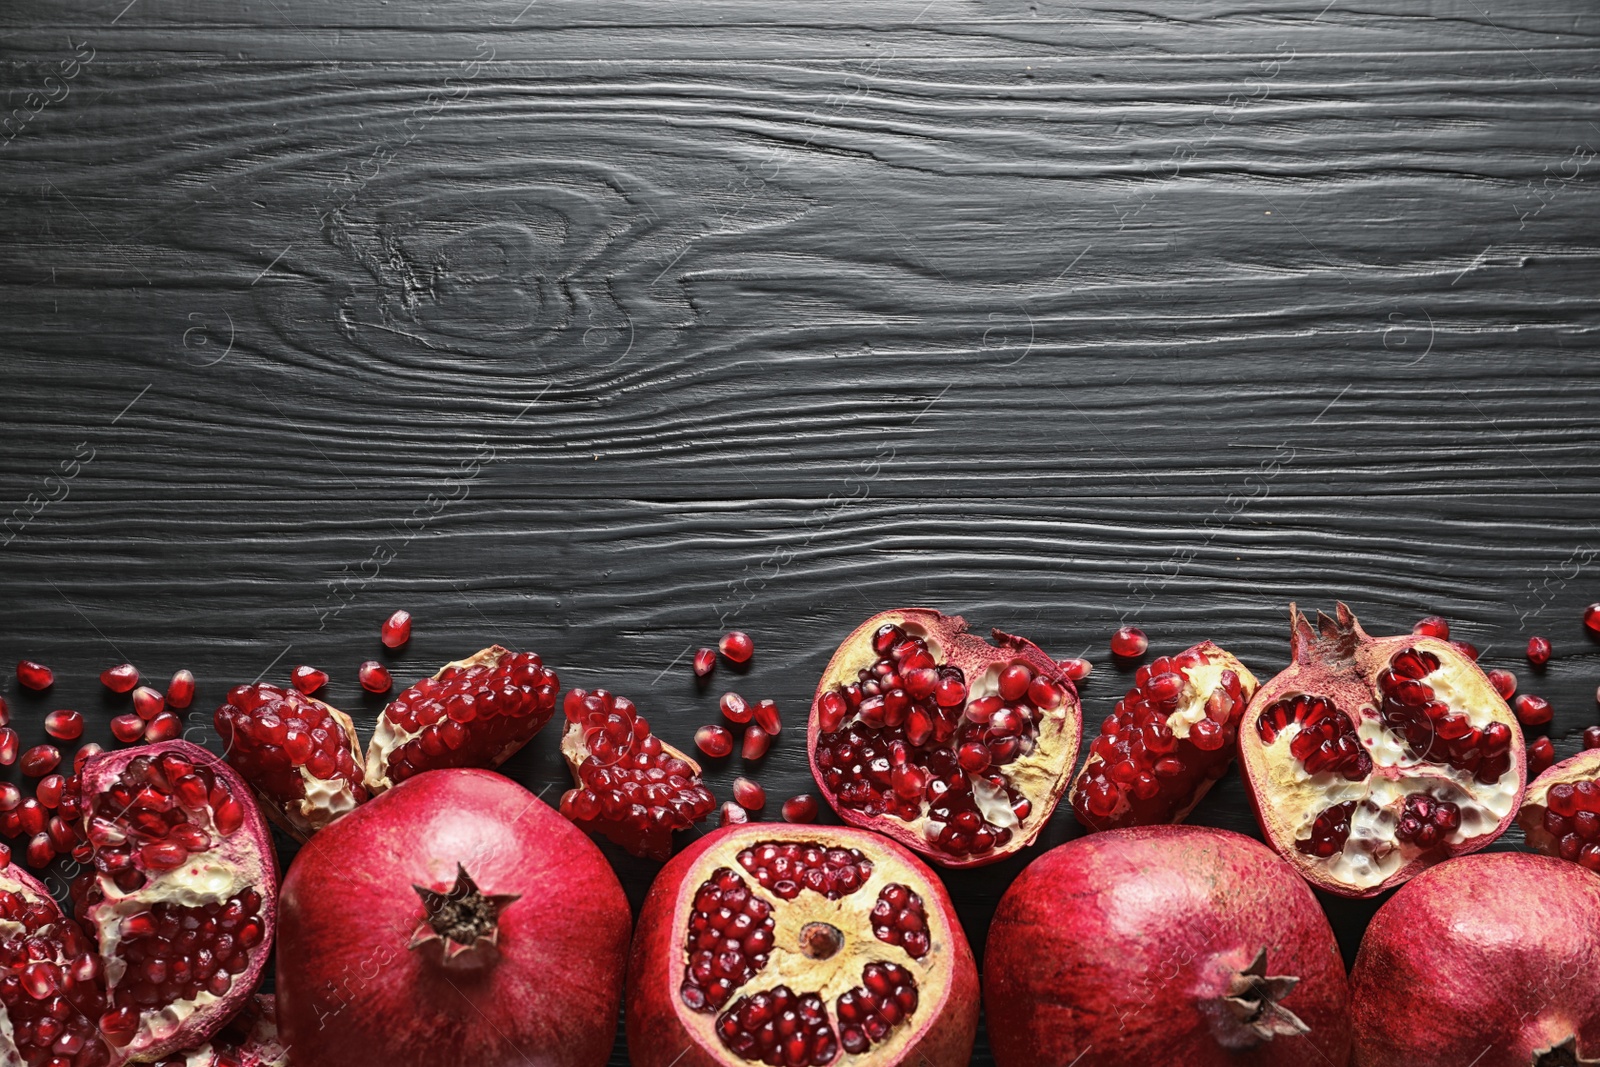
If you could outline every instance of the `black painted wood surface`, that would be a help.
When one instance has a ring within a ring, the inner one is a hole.
[[[358,690],[355,665],[379,653],[377,623],[400,605],[417,614],[416,638],[390,661],[402,685],[492,641],[539,650],[569,685],[606,685],[635,697],[668,739],[686,745],[724,687],[778,699],[790,725],[758,773],[775,801],[811,786],[798,726],[818,674],[839,637],[876,609],[926,603],[1097,662],[1084,692],[1091,733],[1129,680],[1109,664],[1105,638],[1122,621],[1147,628],[1157,653],[1213,637],[1267,677],[1286,662],[1287,602],[1322,608],[1343,597],[1376,633],[1436,611],[1557,706],[1551,735],[1564,758],[1596,718],[1597,651],[1579,621],[1596,585],[1597,280],[1597,20],[1582,0],[1072,4],[1002,0],[776,5],[738,1],[199,4],[160,0],[55,0],[0,9],[0,298],[5,391],[0,424],[0,657],[44,659],[61,677],[48,695],[3,688],[29,744],[54,706],[83,709],[98,740],[118,709],[94,675],[124,658],[159,680],[183,666],[200,676],[191,736],[215,742],[209,715],[228,686],[311,662],[335,674],[328,697],[369,722],[383,702]],[[1023,858],[946,878],[974,944]],[[756,635],[755,663],[698,689],[687,660],[730,625]],[[505,769],[551,801],[566,782],[550,729]],[[1193,820],[1254,833],[1240,784],[1230,776]],[[1326,902],[1348,957],[1376,904]],[[656,867],[609,851],[636,905]],[[1548,671],[1530,672],[1521,645],[1535,631],[1556,643]],[[709,769],[720,798],[741,766],[734,758]],[[1043,843],[1080,832],[1063,809]]]

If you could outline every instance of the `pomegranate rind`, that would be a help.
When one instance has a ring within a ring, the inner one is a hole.
[[[262,811],[272,823],[302,843],[318,830],[352,809],[366,798],[356,794],[354,787],[365,783],[338,779],[319,779],[303,764],[296,769],[303,790],[301,798],[279,798],[245,778]],[[285,691],[293,697],[319,706],[328,714],[345,738],[357,772],[362,772],[365,763],[353,721],[350,716],[325,701],[291,688]]]
[[[714,830],[675,856],[658,874],[641,909],[629,961],[625,1018],[630,1060],[635,1067],[750,1067],[758,1061],[744,1059],[725,1047],[713,1028],[719,1013],[692,1011],[679,996],[686,962],[685,939],[697,889],[721,866],[745,874],[736,857],[741,850],[765,842],[818,843],[830,848],[858,849],[874,866],[863,887],[834,902],[808,890],[781,902],[750,877],[744,878],[750,889],[789,915],[776,931],[779,941],[766,968],[735,991],[735,996],[787,983],[798,993],[821,991],[831,1019],[837,993],[860,983],[863,963],[872,960],[890,961],[909,969],[918,981],[920,998],[913,1018],[864,1053],[853,1056],[841,1050],[833,1063],[859,1063],[882,1067],[966,1067],[976,1034],[980,995],[977,969],[960,923],[938,876],[915,856],[883,836],[849,828],[753,823]],[[930,936],[930,951],[915,961],[902,949],[855,933],[883,886],[895,882],[909,886],[924,900]],[[830,922],[845,934],[845,946],[824,966],[778,949],[800,924],[810,920]],[[826,975],[825,983],[815,982],[813,974]]]
[[[212,1041],[177,1053],[161,1062],[161,1067],[290,1067],[289,1051],[279,1038],[273,996],[269,994],[258,994],[227,1025]]]
[[[1516,717],[1480,667],[1449,641],[1409,633],[1381,638],[1370,638],[1344,603],[1338,603],[1336,620],[1320,614],[1316,626],[1291,603],[1292,663],[1258,689],[1238,726],[1239,765],[1258,823],[1269,845],[1316,887],[1342,897],[1369,898],[1403,883],[1440,861],[1483,849],[1504,833],[1514,820],[1526,786],[1526,749]],[[1510,765],[1493,786],[1474,782],[1464,772],[1404,756],[1404,740],[1391,733],[1379,718],[1372,682],[1396,653],[1411,647],[1438,657],[1442,666],[1426,679],[1450,695],[1449,704],[1469,715],[1475,728],[1501,722],[1510,730]],[[1330,863],[1300,850],[1295,843],[1308,839],[1316,814],[1340,802],[1363,799],[1374,787],[1383,799],[1374,826],[1391,828],[1407,793],[1419,788],[1448,788],[1453,801],[1468,797],[1492,822],[1463,807],[1461,826],[1434,849],[1421,850],[1398,840],[1381,858],[1353,855],[1367,839],[1352,831],[1345,849],[1335,856],[1350,869],[1336,870]],[[1375,766],[1362,781],[1346,781],[1332,772],[1309,776],[1289,752],[1283,736],[1270,746],[1259,737],[1257,720],[1280,699],[1299,694],[1326,698],[1342,709],[1362,709],[1352,720]]]
[[[81,771],[84,837],[93,817],[92,798],[115,785],[130,761],[141,756],[156,759],[168,752],[195,766],[203,766],[225,785],[242,810],[242,824],[230,835],[221,835],[212,824],[202,824],[218,844],[199,857],[219,857],[221,862],[190,862],[172,872],[147,872],[148,883],[133,892],[124,892],[107,876],[90,871],[103,899],[86,907],[84,919],[99,944],[111,990],[117,985],[112,958],[122,920],[163,901],[188,906],[225,901],[249,888],[262,899],[258,913],[264,930],[245,970],[236,975],[227,993],[219,998],[203,990],[191,1008],[169,1006],[141,1012],[140,1030],[121,1051],[128,1061],[150,1062],[210,1040],[253,995],[272,950],[277,922],[278,869],[268,824],[246,782],[222,758],[201,747],[179,739],[103,753],[88,760]]]
[[[1104,831],[1078,838],[1049,851],[1029,865],[1003,895],[986,937],[983,998],[997,1067],[1072,1064],[1076,1067],[1126,1067],[1130,1064],[1181,1064],[1187,1067],[1221,1067],[1245,1063],[1291,1067],[1346,1063],[1352,1039],[1344,968],[1333,932],[1313,893],[1289,865],[1260,843],[1243,835],[1206,827],[1164,824]],[[1213,1006],[1264,947],[1266,974],[1300,978],[1280,1003],[1310,1029],[1264,1039],[1251,1050],[1223,1048],[1214,1033]]]
[[[1528,787],[1517,816],[1518,823],[1522,828],[1529,846],[1547,855],[1556,855],[1557,840],[1543,827],[1549,790],[1557,784],[1587,781],[1600,781],[1600,749],[1584,751],[1545,770]]]
[[[1354,1063],[1359,1067],[1523,1067],[1533,1064],[1593,1062],[1600,1058],[1600,879],[1572,863],[1548,856],[1498,851],[1451,859],[1424,872],[1383,903],[1368,925],[1351,973],[1352,1014],[1356,1032]],[[1539,1056],[1575,1038],[1571,1056]]]
[[[892,609],[873,615],[848,635],[832,656],[818,684],[808,719],[807,748],[812,772],[822,794],[845,823],[885,835],[942,867],[960,869],[990,865],[1034,843],[1068,786],[1082,739],[1082,713],[1076,688],[1052,658],[1031,641],[994,629],[995,645],[968,633],[965,618],[916,607]],[[821,732],[821,698],[837,686],[855,681],[860,670],[871,666],[879,658],[872,645],[873,633],[884,624],[895,624],[928,641],[937,661],[960,666],[968,679],[969,703],[978,692],[993,693],[995,678],[1002,667],[1020,661],[1056,683],[1065,695],[1061,707],[1042,713],[1034,750],[1005,765],[1002,774],[1033,806],[1027,818],[1011,829],[1011,840],[984,853],[952,856],[928,841],[925,831],[927,815],[908,821],[893,815],[870,815],[838,803],[826,784],[816,753]]]
[[[598,848],[584,834],[533,794],[498,773],[464,768],[427,771],[407,779],[319,833],[295,858],[283,883],[277,969],[278,1025],[297,1067],[388,1067],[425,1062],[430,1067],[510,1067],[531,1062],[552,1067],[602,1067],[614,1042],[630,926],[630,911],[620,883]],[[498,912],[499,954],[479,970],[465,973],[440,966],[438,956],[408,948],[408,939],[425,913],[413,885],[449,887],[460,863],[485,894],[521,894]]]
[[[587,833],[604,837],[636,856],[664,861],[671,855],[672,834],[651,830],[641,835],[629,835],[611,830],[614,824],[602,818],[584,821],[573,817],[572,822]],[[591,755],[584,741],[584,728],[579,724],[567,721],[560,741],[560,751],[566,762],[576,788],[584,788],[579,769]],[[702,771],[701,765],[689,755],[662,741],[662,752],[669,757],[679,759],[689,766],[694,782],[699,782]]]

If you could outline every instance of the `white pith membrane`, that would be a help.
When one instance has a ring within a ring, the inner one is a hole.
[[[906,969],[917,984],[917,1008],[861,1054],[848,1053],[841,1044],[833,1063],[880,1061],[894,1064],[920,1034],[925,1020],[936,1017],[949,986],[951,930],[941,910],[934,903],[938,889],[893,854],[858,839],[841,840],[824,833],[803,833],[762,825],[730,836],[702,854],[684,876],[670,925],[680,950],[668,975],[674,1009],[690,1034],[706,1047],[735,1062],[760,1063],[760,1059],[744,1059],[724,1044],[715,1024],[743,998],[786,985],[796,996],[819,995],[837,1043],[841,1029],[835,1009],[840,995],[863,985],[863,968],[870,963],[890,963]],[[770,905],[774,939],[766,964],[744,983],[734,988],[725,1003],[713,1010],[695,1011],[684,1003],[679,990],[691,957],[687,947],[689,926],[699,889],[722,867],[737,874],[751,894]],[[807,887],[788,901],[768,890],[737,859],[742,851],[768,844],[858,849],[873,868],[858,888],[834,900]],[[884,888],[892,884],[906,886],[922,899],[930,947],[919,959],[903,948],[876,938],[870,914]],[[811,923],[827,923],[842,935],[839,950],[827,959],[812,958],[801,951],[801,929]]]
[[[1255,792],[1264,809],[1270,802],[1273,837],[1291,844],[1284,854],[1298,865],[1325,868],[1335,881],[1362,890],[1376,887],[1421,856],[1442,859],[1473,847],[1477,839],[1496,833],[1521,796],[1520,763],[1516,761],[1493,785],[1478,782],[1470,771],[1409,754],[1405,738],[1390,730],[1371,700],[1355,714],[1356,734],[1374,764],[1369,777],[1352,782],[1335,770],[1310,775],[1289,748],[1301,725],[1291,721],[1271,743],[1241,744],[1242,758],[1252,764],[1255,780],[1267,782]],[[1479,730],[1495,722],[1508,723],[1513,732],[1519,729],[1513,717],[1493,714],[1495,706],[1505,704],[1479,671],[1456,661],[1458,653],[1437,639],[1417,637],[1406,646],[1433,653],[1441,665],[1418,680],[1432,688],[1436,699],[1467,718]],[[1408,794],[1421,793],[1458,806],[1461,824],[1430,849],[1396,839],[1395,831]],[[1350,832],[1342,849],[1328,858],[1317,857],[1296,846],[1312,839],[1314,822],[1325,810],[1350,801],[1357,802],[1349,817]],[[1375,678],[1390,664],[1385,661],[1363,666],[1359,673],[1370,694],[1378,693]],[[1296,695],[1287,693],[1278,695],[1261,714]],[[1250,714],[1240,728],[1254,731],[1259,716]],[[1332,699],[1307,691],[1306,697]]]
[[[309,830],[321,829],[336,818],[353,809],[358,803],[349,782],[342,779],[321,779],[314,775],[305,765],[296,769],[302,780],[304,795],[298,805],[298,816]],[[359,768],[359,750],[355,750],[358,761]]]
[[[1549,806],[1549,791],[1558,784],[1595,783],[1595,792],[1600,795],[1600,750],[1586,750],[1549,768],[1530,784],[1518,813],[1518,824],[1523,828],[1528,845],[1540,852],[1568,859],[1576,859],[1560,852],[1558,838],[1546,829],[1545,819]],[[1600,835],[1583,842],[1600,844]]]
[[[184,1067],[289,1067],[289,1053],[278,1037],[278,1029],[270,1010],[253,1012],[248,1006],[241,1015],[255,1014],[246,1033],[237,1033],[241,1020],[237,1017],[215,1038],[194,1048],[158,1061],[164,1065],[180,1064]],[[254,1000],[272,1002],[272,995],[258,995]]]

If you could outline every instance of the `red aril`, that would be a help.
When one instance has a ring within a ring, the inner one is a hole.
[[[1292,605],[1292,664],[1260,688],[1247,710],[1239,732],[1241,770],[1267,842],[1315,886],[1343,896],[1370,896],[1395,886],[1445,858],[1481,849],[1501,834],[1513,818],[1525,784],[1523,738],[1513,714],[1476,664],[1447,641],[1411,634],[1378,638],[1369,637],[1342,603],[1334,620],[1319,614],[1316,627]]]
[[[701,781],[699,764],[655,736],[631,700],[602,689],[591,692],[574,688],[563,697],[565,726],[560,748],[574,777],[575,787],[562,796],[560,811],[588,832],[601,834],[633,855],[663,860],[671,854],[672,834],[705,818],[715,807],[714,797]]]
[[[1486,676],[1495,689],[1504,700],[1510,701],[1516,692],[1518,683],[1517,677],[1513,672],[1501,669],[1488,671]]]
[[[1437,615],[1430,615],[1421,619],[1413,625],[1412,634],[1437,638],[1443,640],[1448,640],[1450,636],[1450,626],[1447,620]]]
[[[41,777],[54,771],[61,761],[60,751],[52,745],[38,745],[26,751],[19,760],[19,768],[24,775],[31,777]]]
[[[693,671],[697,678],[708,678],[714,670],[716,663],[716,650],[709,648],[700,648],[695,653],[693,659]]]
[[[739,777],[734,780],[732,788],[735,800],[739,805],[748,810],[758,810],[764,807],[766,800],[766,794],[764,788],[759,784],[750,779],[743,777]]]
[[[411,639],[412,617],[409,612],[402,609],[394,612],[383,623],[380,630],[380,640],[385,647],[392,650],[401,648]]]
[[[50,712],[45,719],[45,729],[47,734],[53,738],[66,741],[75,740],[82,735],[84,727],[84,717],[77,711],[63,709]]]
[[[843,828],[752,824],[721,829],[696,842],[663,868],[642,908],[629,964],[626,1020],[630,1055],[636,1067],[752,1067],[757,1064],[849,1064],[861,1067],[962,1067],[969,1062],[978,1016],[978,978],[970,951],[941,882],[912,855],[881,836]]]
[[[1600,1056],[1600,877],[1546,856],[1497,852],[1462,857],[1437,865],[1403,887],[1379,908],[1366,929],[1351,975],[1352,1015],[1355,1027],[1355,1063],[1367,1067],[1555,1067],[1595,1062]]]
[[[1555,756],[1553,744],[1548,736],[1537,738],[1527,746],[1527,776],[1530,781],[1537,777],[1554,764]]]
[[[1587,749],[1575,756],[1543,770],[1530,785],[1518,815],[1519,825],[1523,828],[1528,845],[1537,851],[1582,865],[1600,874],[1600,750]]]
[[[1236,833],[1204,827],[1157,825],[1092,833],[1051,850],[1029,865],[1004,893],[988,932],[984,969],[984,1003],[997,1067],[1128,1067],[1132,1065],[1298,1067],[1348,1063],[1351,1035],[1344,968],[1332,930],[1313,894],[1292,868],[1257,842]]]
[[[1234,656],[1208,640],[1173,657],[1161,657],[1137,669],[1134,686],[1116,706],[1089,747],[1089,755],[1071,790],[1071,802],[1080,824],[1091,830],[1183,821],[1216,780],[1225,773],[1235,755],[1238,724],[1258,685],[1255,676]],[[968,770],[981,771],[987,765],[968,765],[965,750],[958,754]]]
[[[715,725],[706,725],[699,728],[694,735],[695,744],[705,754],[713,758],[725,757],[731,753],[733,746],[733,737],[726,728]]]
[[[1534,727],[1548,724],[1553,716],[1553,710],[1548,700],[1539,696],[1524,693],[1516,697],[1512,704],[1518,721],[1525,727]]]
[[[52,686],[54,679],[53,671],[47,666],[39,662],[28,660],[23,660],[18,663],[16,671],[19,682],[25,688],[36,691],[41,691]]]
[[[1479,658],[1479,651],[1477,647],[1470,642],[1463,640],[1454,640],[1447,642],[1462,654],[1475,663]]]
[[[100,680],[105,687],[113,692],[120,694],[130,692],[139,682],[139,673],[136,667],[128,663],[124,663],[106,669],[100,673]]]
[[[753,723],[746,728],[741,745],[741,755],[743,759],[752,761],[761,759],[765,756],[771,745],[771,736],[757,724]]]
[[[66,780],[60,773],[53,773],[41,778],[35,788],[35,797],[43,807],[55,811],[60,805]]]
[[[155,689],[145,686],[140,686],[134,690],[132,696],[133,708],[138,717],[147,722],[153,719],[165,709],[165,700],[163,695]]]
[[[8,766],[14,764],[18,758],[19,748],[19,738],[15,730],[9,727],[2,727],[0,731],[0,765]]]
[[[195,694],[195,675],[185,668],[175,672],[169,683],[165,696],[166,706],[180,710],[187,709],[191,704]]]
[[[0,957],[7,977],[0,984],[0,998],[8,1063],[65,1067],[103,1067],[120,1059],[100,1035],[97,1021],[107,1006],[104,971],[94,944],[73,920],[67,917],[43,885],[13,864],[0,867]]]
[[[136,715],[131,713],[113,717],[110,721],[109,728],[114,737],[119,741],[126,744],[134,743],[142,738],[146,723]]]
[[[945,866],[960,867],[991,863],[1028,845],[1042,829],[1066,785],[1082,738],[1076,690],[1053,660],[1031,642],[995,630],[996,646],[967,634],[965,620],[927,609],[909,607],[876,614],[848,636],[833,656],[819,684],[807,728],[813,774],[827,800],[846,823],[879,831]],[[982,771],[967,770],[959,754],[969,745],[987,750],[988,763]],[[899,767],[914,767],[916,778],[901,774],[898,788],[894,774]],[[921,795],[912,795],[912,781],[924,782]]]
[[[1086,679],[1092,671],[1092,664],[1087,659],[1079,658],[1071,658],[1060,661],[1059,666],[1068,679],[1076,683],[1080,682]]]
[[[430,678],[422,680],[399,694],[382,712],[366,754],[366,785],[373,795],[420,771],[450,767],[495,768],[524,746],[550,720],[555,708],[560,683],[554,671],[544,666],[540,657],[532,652],[515,653],[496,644],[463,660],[449,663]]]
[[[775,702],[769,699],[763,699],[753,706],[752,713],[755,723],[760,726],[763,731],[769,735],[775,736],[780,733],[782,727],[780,714]]]
[[[1114,632],[1110,640],[1110,649],[1113,655],[1122,659],[1132,659],[1143,655],[1149,646],[1146,634],[1140,628],[1133,626],[1123,626]]]
[[[1592,603],[1584,610],[1583,620],[1584,624],[1589,631],[1596,634],[1600,634],[1600,603]]]
[[[1600,725],[1595,725],[1585,729],[1583,736],[1583,746],[1585,750],[1589,750],[1600,749]]]
[[[1526,650],[1527,659],[1534,667],[1544,667],[1548,662],[1552,653],[1551,641],[1538,635],[1529,638]]]
[[[172,740],[178,737],[182,731],[181,720],[175,715],[170,712],[162,712],[146,724],[143,736],[144,741],[148,743],[154,743]]]
[[[724,802],[719,811],[719,827],[724,827],[736,824],[743,824],[749,822],[749,817],[745,809],[734,801]]]
[[[490,771],[448,768],[412,776],[324,829],[296,857],[283,883],[280,939],[276,963],[279,1027],[296,1067],[395,1067],[406,1063],[464,1067],[602,1067],[613,1044],[631,914],[621,886],[597,848],[529,791]]]
[[[291,689],[260,683],[233,687],[213,717],[228,763],[249,783],[267,816],[300,841],[368,799],[363,762],[351,718],[340,710]]]
[[[291,676],[291,684],[299,692],[306,695],[314,694],[328,683],[329,677],[327,673],[318,669],[304,665],[294,667]]]
[[[376,694],[387,693],[392,687],[392,677],[387,668],[377,661],[373,660],[363,661],[358,670],[358,680],[363,689]]]
[[[0,697],[0,726],[4,726],[9,725],[10,720],[9,709],[3,697]]]
[[[800,794],[786,800],[781,807],[782,816],[788,823],[803,824],[815,823],[818,813],[818,804],[815,798],[809,794]]]
[[[744,724],[751,720],[753,713],[753,708],[739,693],[729,691],[723,694],[719,701],[719,707],[724,717],[730,722],[737,724]]]
[[[750,660],[753,654],[754,647],[752,638],[746,633],[741,631],[731,631],[720,638],[718,646],[721,654],[733,663],[741,664]]]

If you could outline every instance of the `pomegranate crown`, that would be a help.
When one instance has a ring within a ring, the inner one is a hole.
[[[491,949],[497,944],[499,928],[498,921],[501,911],[520,898],[520,894],[486,894],[481,891],[460,863],[454,886],[445,892],[418,885],[412,887],[422,899],[425,915],[416,928],[407,947],[413,949],[436,944],[441,948],[443,961],[448,964],[458,961],[476,948]]]
[[[1359,644],[1369,639],[1352,612],[1343,602],[1336,602],[1336,616],[1332,619],[1320,610],[1317,614],[1316,627],[1293,601],[1290,606],[1292,633],[1292,659],[1296,663],[1318,660],[1329,662],[1348,661],[1352,659]]]

